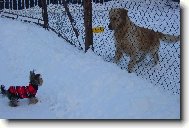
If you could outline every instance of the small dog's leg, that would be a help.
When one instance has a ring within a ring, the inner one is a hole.
[[[12,98],[9,103],[9,106],[12,107],[17,107],[18,105],[18,100],[14,98]]]
[[[39,100],[35,97],[31,97],[33,98],[29,98],[29,104],[36,104],[38,101]]]

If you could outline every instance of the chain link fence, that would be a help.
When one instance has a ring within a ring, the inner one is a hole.
[[[94,53],[102,57],[106,61],[112,63],[114,59],[115,55],[115,41],[113,31],[109,30],[108,26],[109,22],[109,16],[108,16],[110,8],[124,8],[128,10],[128,15],[132,22],[141,27],[143,27],[167,34],[176,35],[180,35],[180,8],[178,2],[173,2],[170,0],[106,0],[96,1],[94,0],[92,4],[92,24],[93,28],[98,27],[103,27],[104,31],[100,33],[93,33],[93,43]],[[143,78],[154,84],[154,85],[166,90],[174,94],[180,94],[180,43],[166,43],[161,41],[160,45],[159,54],[159,62],[155,67],[152,62],[152,59],[148,56],[134,67],[134,71],[138,76]],[[73,30],[72,25],[69,19],[64,7],[61,1],[54,1],[46,0],[47,7],[49,23],[49,27],[53,29],[58,35],[62,37],[75,46],[80,49],[85,49],[85,39],[84,14],[83,1],[81,0],[74,2],[77,3],[73,5],[74,1],[68,2],[69,10],[74,20],[73,25],[79,32],[79,37],[77,38]],[[28,8],[20,9],[16,9],[4,8],[3,11],[4,17],[8,13],[19,15],[26,17],[31,17],[38,20],[43,21],[41,5],[37,2],[35,2],[33,7],[29,5]],[[124,55],[119,62],[118,66],[124,70],[127,70],[127,66],[130,58]]]

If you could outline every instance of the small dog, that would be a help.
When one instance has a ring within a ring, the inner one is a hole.
[[[1,93],[6,96],[7,96],[10,101],[9,104],[9,106],[14,107],[18,106],[18,99],[28,98],[29,100],[29,104],[36,104],[38,101],[39,100],[35,97],[38,89],[38,86],[42,86],[43,82],[43,80],[40,74],[35,74],[33,69],[33,71],[30,71],[30,81],[28,86],[10,86],[8,90],[6,90],[4,85],[1,85]]]
[[[111,9],[109,13],[110,22],[108,26],[110,30],[114,30],[114,34],[116,42],[115,62],[118,63],[118,62],[123,55],[123,53],[125,53],[130,56],[130,60],[128,66],[128,72],[131,73],[133,68],[136,64],[144,59],[147,54],[147,53],[151,53],[152,56],[154,60],[154,63],[157,64],[159,60],[159,55],[158,55],[160,44],[160,39],[167,42],[176,42],[180,40],[180,34],[179,36],[175,36],[167,34],[164,34],[160,32],[156,32],[152,30],[135,25],[130,19],[128,15],[128,11],[125,9],[121,8],[117,8],[115,9]]]

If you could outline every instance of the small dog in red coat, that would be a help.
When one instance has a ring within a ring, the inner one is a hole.
[[[37,91],[39,86],[42,86],[43,82],[43,80],[40,74],[35,74],[33,69],[33,71],[30,71],[30,81],[28,86],[10,86],[8,90],[6,90],[4,85],[1,85],[1,92],[2,94],[7,96],[10,101],[9,104],[9,106],[14,107],[18,106],[18,99],[22,99],[27,98],[29,99],[29,104],[35,104],[39,101],[38,100],[36,97]]]

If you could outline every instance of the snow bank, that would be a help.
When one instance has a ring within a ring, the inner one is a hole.
[[[129,75],[126,70],[121,70],[117,65],[103,61],[102,57],[96,56],[90,49],[86,54],[70,45],[56,35],[52,32],[46,31],[41,27],[31,24],[0,18],[0,56],[0,84],[4,84],[7,88],[11,85],[27,85],[28,83],[29,71],[34,69],[43,76],[44,82],[43,86],[39,88],[38,95],[39,103],[35,105],[28,105],[26,100],[20,100],[20,106],[15,108],[8,107],[8,98],[0,96],[0,118],[11,119],[29,119],[33,118],[38,119],[42,119],[46,118],[51,119],[127,119],[180,119],[180,99],[179,95],[172,95],[154,86],[149,82],[134,73]]]

